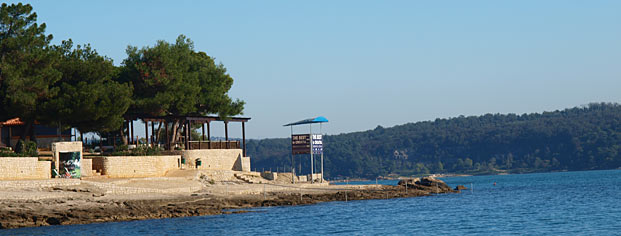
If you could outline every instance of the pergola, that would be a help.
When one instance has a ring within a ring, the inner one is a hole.
[[[151,122],[151,133],[155,135],[155,122],[165,123],[165,141],[166,149],[172,149],[172,144],[169,138],[170,133],[169,131],[168,124],[172,121],[180,121],[180,122],[184,129],[184,144],[186,150],[195,149],[221,149],[240,148],[237,142],[230,142],[229,139],[228,126],[229,122],[240,122],[242,130],[242,144],[243,155],[246,156],[245,122],[247,122],[252,118],[244,117],[232,117],[224,119],[217,116],[160,116],[138,115],[127,115],[124,117],[126,121],[125,125],[128,130],[126,136],[131,143],[135,143],[134,136],[133,120],[143,120],[145,124],[146,143],[153,144],[154,142],[153,138],[149,139],[149,122]],[[211,142],[210,122],[217,121],[224,122],[225,126],[225,142]],[[201,140],[192,141],[190,132],[192,124],[202,124],[202,135]]]

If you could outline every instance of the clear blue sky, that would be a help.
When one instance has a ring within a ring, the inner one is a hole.
[[[126,46],[151,46],[158,40],[174,41],[179,34],[184,34],[194,41],[197,50],[204,51],[226,66],[235,81],[229,95],[247,101],[244,115],[252,118],[247,127],[250,138],[287,137],[290,131],[282,124],[319,115],[327,117],[331,122],[323,127],[328,134],[335,134],[372,129],[379,125],[387,127],[405,123],[466,115],[479,115],[487,113],[528,113],[562,109],[594,102],[621,102],[621,1],[300,1],[34,1],[30,2],[39,16],[39,22],[45,22],[56,43],[69,37],[79,44],[90,43],[98,52],[111,58],[118,66],[126,56]],[[233,125],[232,136],[240,137],[237,125]]]

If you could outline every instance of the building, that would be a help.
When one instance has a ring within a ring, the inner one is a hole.
[[[37,141],[38,147],[43,148],[49,148],[52,142],[61,141],[69,141],[71,138],[71,129],[66,130],[59,133],[58,128],[45,126],[35,122],[34,129],[34,135]],[[0,147],[9,147],[14,148],[21,136],[24,129],[24,122],[18,118],[14,118],[6,121],[0,121]],[[31,139],[30,135],[27,135],[27,139]]]

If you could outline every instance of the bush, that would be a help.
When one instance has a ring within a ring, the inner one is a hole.
[[[159,147],[149,147],[145,145],[140,145],[135,148],[131,150],[123,150],[123,148],[116,148],[118,149],[113,152],[109,153],[104,154],[110,156],[143,156],[160,155],[163,150],[163,148]],[[125,147],[127,147],[126,144]]]
[[[21,157],[23,156],[19,154],[12,151],[4,150],[0,150],[0,157]]]
[[[127,151],[129,150],[128,145],[124,144],[120,145],[118,145],[115,149],[115,151]]]
[[[145,145],[139,145],[139,146],[132,150],[132,152],[136,155],[146,156],[153,155],[159,155],[164,150],[160,147],[149,147]]]
[[[19,140],[16,145],[15,149],[15,153],[20,154],[18,155],[22,156],[38,157],[37,145],[34,141],[29,141]]]

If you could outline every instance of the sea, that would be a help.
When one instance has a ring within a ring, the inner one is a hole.
[[[470,188],[457,194],[445,194],[422,197],[393,199],[328,202],[313,205],[278,207],[252,208],[250,213],[120,222],[0,230],[0,235],[224,235],[621,235],[621,170],[542,173],[484,176],[453,177],[441,178],[451,186],[463,185]],[[396,181],[380,181],[381,184],[396,184]],[[366,182],[352,182],[351,184],[363,184]]]

